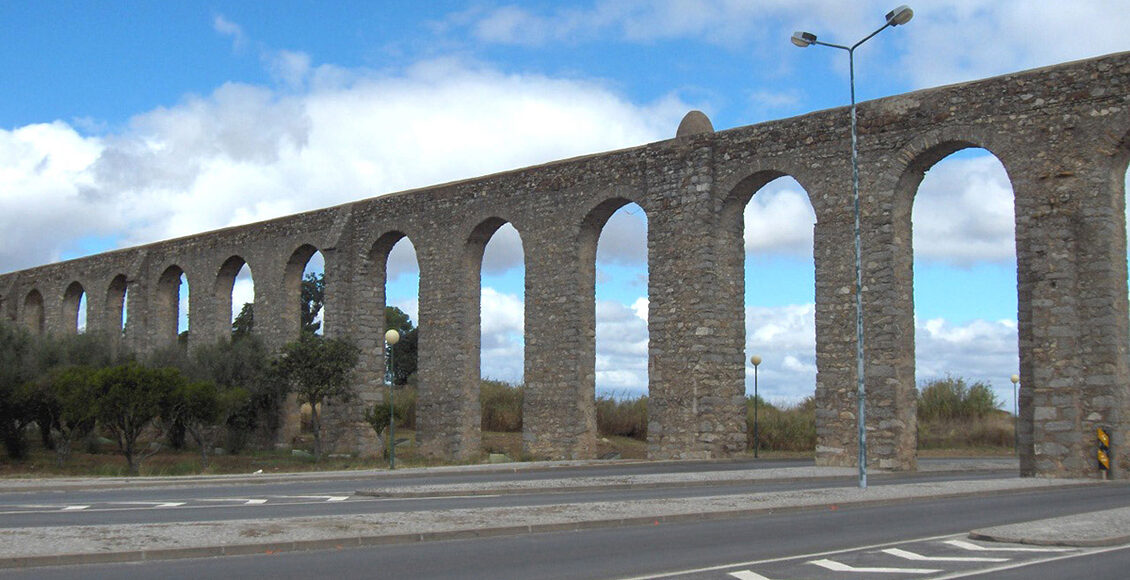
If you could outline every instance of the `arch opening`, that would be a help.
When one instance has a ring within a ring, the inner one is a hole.
[[[649,395],[649,355],[650,333],[648,324],[649,302],[648,216],[640,205],[622,198],[605,201],[591,212],[584,224],[582,250],[588,254],[582,261],[582,267],[591,267],[593,306],[591,325],[594,349],[593,360],[595,397],[603,400],[628,402],[642,400]],[[646,439],[646,425],[633,425],[630,435]],[[603,421],[597,417],[598,428]]]
[[[217,274],[215,290],[215,301],[218,315],[224,318],[223,332],[230,332],[230,336],[234,339],[250,335],[254,332],[254,313],[255,291],[253,275],[250,267],[241,256],[231,256],[224,263]]]
[[[182,346],[187,346],[190,330],[189,294],[190,290],[188,278],[182,268],[176,265],[170,265],[162,274],[158,281],[155,307],[156,325],[155,329],[158,340],[176,342]]]
[[[87,302],[86,293],[81,283],[75,281],[70,284],[65,291],[63,299],[63,311],[66,318],[63,330],[68,333],[79,334],[85,333],[87,320]]]
[[[524,250],[520,234],[511,223],[496,218],[480,224],[469,239],[469,272],[473,272],[479,287],[478,314],[479,320],[477,341],[479,362],[478,377],[482,382],[481,428],[487,431],[520,431],[522,427],[522,410],[521,392],[516,389],[524,380],[525,351],[524,330],[525,306],[525,269]],[[492,399],[494,404],[488,404],[487,399]]]
[[[304,244],[294,251],[288,262],[284,276],[284,287],[286,291],[286,301],[294,305],[287,315],[287,325],[297,332],[307,332],[320,335],[324,334],[326,322],[326,292],[325,259],[321,251],[309,244]]]
[[[1018,300],[1015,217],[1015,198],[1010,179],[1001,161],[989,151],[964,141],[941,145],[921,155],[916,166],[922,177],[908,193],[913,196],[911,215],[912,278],[915,325],[914,339],[915,381],[918,388],[919,450],[963,444],[951,438],[943,422],[956,410],[967,420],[980,416],[977,446],[1015,446],[1018,393],[1008,377],[1019,372]]]
[[[385,277],[384,287],[385,293],[384,318],[385,329],[397,329],[400,335],[399,343],[393,347],[391,366],[388,379],[395,385],[404,385],[415,386],[417,377],[416,372],[417,368],[416,357],[418,338],[419,287],[420,273],[414,243],[406,236],[401,235],[385,251],[383,258]]]
[[[118,334],[125,334],[128,320],[128,309],[129,291],[127,278],[122,274],[118,274],[111,282],[107,290],[106,300],[107,328],[115,328]]]
[[[755,454],[767,450],[813,452],[816,447],[815,413],[816,365],[814,232],[816,216],[808,191],[794,178],[781,172],[769,171],[751,176],[733,195],[726,209],[731,227],[741,228],[729,236],[742,247],[741,292],[743,297],[745,326],[744,379],[747,413],[746,444]],[[782,418],[804,428],[789,432],[773,428]],[[756,356],[761,360],[755,369],[751,359]]]

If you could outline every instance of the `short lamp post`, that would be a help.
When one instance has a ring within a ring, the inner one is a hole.
[[[754,399],[754,457],[758,459],[759,449],[759,431],[758,414],[759,406],[758,383],[758,365],[762,362],[762,358],[758,355],[753,355],[750,360],[754,367],[754,384],[755,388]]]
[[[395,470],[395,450],[396,446],[395,433],[395,425],[393,391],[393,384],[395,380],[394,369],[394,347],[398,342],[400,338],[399,332],[394,329],[390,329],[385,334],[385,342],[387,343],[389,353],[387,366],[388,370],[387,374],[389,378],[388,385],[389,425],[389,433],[390,455],[389,470]]]
[[[1018,423],[1019,419],[1018,410],[1018,386],[1020,379],[1019,375],[1014,374],[1009,378],[1013,386],[1014,402],[1014,452],[1018,454]]]
[[[867,486],[865,410],[864,350],[862,286],[861,230],[859,183],[857,119],[854,79],[854,50],[865,42],[889,27],[905,24],[913,18],[913,12],[907,5],[902,5],[886,14],[886,23],[881,27],[850,47],[818,41],[816,35],[808,32],[795,32],[790,40],[793,44],[802,48],[815,44],[847,51],[849,58],[849,70],[851,105],[851,141],[852,191],[854,210],[854,232],[856,289],[856,336],[858,423],[858,441],[859,487],[864,490]]]

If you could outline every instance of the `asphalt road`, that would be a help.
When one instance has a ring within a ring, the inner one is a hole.
[[[110,490],[47,491],[0,494],[0,528],[117,524],[217,521],[254,518],[263,519],[290,517],[509,506],[528,506],[566,503],[695,497],[744,493],[855,486],[854,478],[738,483],[729,482],[706,486],[532,493],[488,496],[419,498],[375,498],[352,495],[355,489],[374,486],[374,478],[323,481],[300,480],[249,485],[224,483],[183,487],[117,489]],[[460,474],[380,480],[380,486],[408,487],[424,483],[444,483],[518,480],[570,476],[664,473],[687,470],[688,466],[680,463],[573,469],[566,471],[541,471],[499,474]],[[953,479],[953,474],[919,472],[906,474],[872,476],[869,483],[874,486]],[[760,468],[803,465],[807,462],[767,462],[756,464]],[[961,479],[987,478],[1001,475],[993,472],[963,473]],[[712,469],[749,469],[749,463],[710,465]]]
[[[814,563],[828,560],[839,566],[924,568],[937,571],[914,578],[977,577],[978,570],[1013,567],[980,577],[1069,578],[1120,578],[1130,566],[1130,550],[1045,552],[968,552],[945,542],[963,539],[970,529],[1092,511],[1128,504],[1130,483],[1105,486],[910,502],[887,505],[796,511],[713,521],[604,529],[313,552],[12,571],[0,571],[0,578],[190,578],[237,577],[282,579],[320,577],[353,578],[624,578],[635,577],[742,578],[730,574],[745,572],[758,575],[743,578],[831,578],[875,577],[866,573],[833,571]],[[927,558],[992,557],[993,561],[906,561],[905,553]]]

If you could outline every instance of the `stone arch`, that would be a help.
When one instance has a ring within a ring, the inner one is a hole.
[[[742,361],[745,373],[742,391],[747,397],[755,395],[754,370],[749,356],[758,355],[763,361],[759,369],[764,387],[766,374],[780,373],[785,366],[786,357],[797,357],[796,362],[809,358],[816,362],[815,335],[811,346],[789,348],[767,343],[747,334],[747,325],[756,324],[760,310],[763,316],[767,310],[747,285],[747,281],[757,281],[755,269],[751,271],[749,261],[755,254],[747,254],[746,214],[756,215],[753,201],[773,184],[784,178],[791,179],[801,190],[808,209],[812,215],[811,227],[815,230],[818,219],[811,188],[806,186],[793,174],[779,169],[761,167],[735,182],[724,198],[719,216],[719,253],[722,258],[722,268],[729,274],[720,278],[720,284],[725,285],[737,308],[732,317],[743,322],[736,328],[743,351]],[[815,334],[815,313],[810,313],[808,322],[799,322],[807,309],[807,301],[803,310],[796,304],[771,310],[774,319],[787,311],[790,322],[813,326]],[[812,259],[812,272],[804,283],[811,289],[815,290],[815,237],[807,246],[805,261]],[[819,406],[829,408],[828,393],[818,392],[816,376],[812,376],[812,382],[807,396],[814,397]],[[757,429],[751,427],[746,434],[747,445],[756,443]],[[771,283],[760,283],[762,287],[781,286],[781,279]],[[766,391],[762,389],[759,394],[763,399]],[[824,422],[820,413],[817,422]],[[771,386],[780,381],[769,381]]]
[[[905,420],[916,422],[917,347],[915,333],[915,255],[912,219],[916,196],[928,170],[952,155],[966,149],[982,149],[996,159],[1004,170],[1013,195],[1012,206],[1014,231],[1013,242],[1018,246],[1022,239],[1022,209],[1016,186],[1014,162],[1010,157],[1002,156],[1002,152],[1015,152],[1002,142],[1002,137],[978,128],[958,126],[939,129],[920,136],[902,148],[894,157],[902,162],[891,172],[883,174],[878,190],[883,192],[888,185],[892,190],[890,222],[891,238],[892,295],[901,304],[899,312],[887,326],[898,328],[896,335],[904,337],[899,345],[894,346],[899,355],[892,355],[901,369],[894,371],[908,384],[899,386],[894,394],[897,400],[896,407],[909,410]],[[903,434],[897,446],[917,448],[917,428]],[[1024,299],[1017,289],[1021,313],[1018,322],[1023,327]],[[1009,369],[1002,369],[1003,380],[1007,378]],[[1024,363],[1021,353],[1021,368]]]
[[[77,281],[73,281],[67,287],[64,293],[63,300],[63,321],[61,329],[66,333],[71,334],[79,333],[85,331],[85,326],[80,326],[84,320],[88,320],[88,316],[84,317],[81,308],[84,302],[86,295],[85,289],[81,283]],[[85,300],[88,310],[89,308],[89,299]]]
[[[158,346],[177,341],[179,333],[180,309],[181,298],[180,291],[182,276],[185,280],[186,285],[191,293],[191,285],[188,281],[185,271],[179,266],[174,264],[167,267],[160,276],[157,283],[154,305],[154,335]]]
[[[45,334],[45,317],[44,300],[42,295],[38,289],[32,289],[25,297],[21,317],[21,321],[24,326],[35,335],[39,336]]]
[[[285,308],[283,310],[282,328],[286,329],[286,336],[290,337],[297,336],[301,329],[301,313],[302,309],[301,300],[303,274],[310,259],[321,250],[311,244],[307,243],[301,245],[293,251],[286,265],[283,280]],[[327,275],[327,284],[329,283]]]
[[[123,274],[119,274],[112,279],[107,289],[105,304],[105,310],[107,318],[105,322],[106,329],[112,336],[125,334],[128,317],[127,310],[129,288],[127,277]]]
[[[614,192],[591,208],[582,220],[579,234],[578,279],[580,286],[577,290],[580,312],[578,329],[581,334],[579,361],[580,376],[583,382],[577,393],[581,422],[575,427],[583,430],[586,436],[596,437],[598,432],[595,409],[596,385],[598,376],[597,351],[599,337],[597,333],[597,265],[599,241],[613,215],[627,206],[634,204],[643,212],[648,236],[652,233],[647,200],[639,199],[628,192]],[[663,386],[654,380],[653,361],[654,350],[650,348],[650,327],[645,323],[649,345],[646,358],[647,383],[646,388],[650,409],[655,409],[657,400],[661,406],[667,394]],[[645,271],[648,275],[648,298],[650,293],[651,244],[646,240],[648,248],[645,254]],[[649,433],[649,446],[658,446],[651,435],[659,430],[651,429]],[[656,415],[657,422],[663,422],[662,416]],[[650,313],[650,301],[647,308]]]
[[[253,271],[243,257],[238,255],[232,255],[221,265],[217,273],[213,290],[217,337],[225,337],[230,336],[232,328],[231,323],[238,312],[237,308],[242,308],[243,304],[237,305],[233,303],[233,294],[237,278],[245,266],[253,277]]]

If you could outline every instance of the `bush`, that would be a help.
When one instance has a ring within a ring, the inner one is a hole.
[[[999,412],[1000,401],[989,385],[979,382],[968,385],[963,378],[948,376],[947,377],[927,382],[919,389],[917,414],[919,421],[951,420],[960,419],[966,420],[982,418]]]
[[[779,408],[762,400],[758,400],[757,424],[761,450],[788,451],[801,451],[810,452],[815,450],[816,444],[815,413],[815,398],[810,396],[794,406]],[[752,450],[754,445],[755,432],[754,397],[747,397],[747,447]]]
[[[522,432],[522,414],[524,394],[523,387],[492,380],[481,381],[480,400],[482,408],[481,417],[481,429],[485,431],[506,432]]]
[[[596,416],[598,431],[603,437],[616,436],[627,437],[643,441],[647,441],[648,408],[648,397],[643,395],[633,398],[618,398],[608,395],[602,395],[596,398]]]

